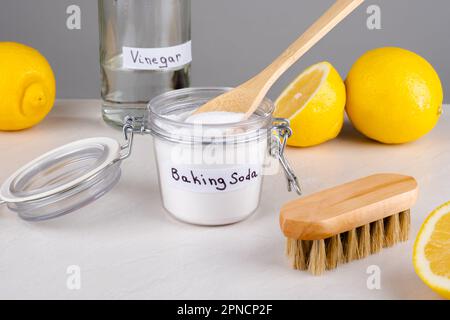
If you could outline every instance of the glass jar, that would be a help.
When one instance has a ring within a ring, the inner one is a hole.
[[[189,86],[189,72],[191,59],[190,0],[98,0],[100,48],[102,114],[105,122],[122,127],[124,116],[142,117],[146,111],[146,106],[151,98],[170,90]]]
[[[51,219],[74,211],[106,194],[120,179],[122,162],[132,155],[133,138],[136,133],[152,134],[154,142],[154,149],[163,204],[167,211],[179,220],[200,225],[222,225],[240,221],[251,215],[258,207],[264,175],[277,174],[281,165],[287,179],[289,191],[294,190],[300,194],[297,178],[283,155],[287,139],[291,133],[288,120],[272,118],[273,104],[268,98],[263,101],[253,116],[248,119],[225,124],[221,123],[202,125],[184,121],[190,114],[207,101],[229,90],[228,88],[187,88],[164,93],[149,102],[147,122],[127,116],[123,128],[125,143],[120,144],[117,140],[104,137],[96,137],[75,141],[50,151],[25,165],[10,176],[0,187],[0,202],[26,220],[35,221]]]
[[[207,124],[185,123],[185,118],[206,102],[228,90],[227,88],[194,88],[169,92],[152,99],[149,104],[149,127],[154,138],[154,152],[158,169],[161,196],[164,208],[176,218],[185,222],[202,225],[220,225],[238,222],[250,216],[258,207],[264,174],[277,173],[279,162],[268,156],[269,145],[275,146],[272,142],[273,124],[272,113],[275,107],[269,99],[265,99],[251,118],[229,124]]]

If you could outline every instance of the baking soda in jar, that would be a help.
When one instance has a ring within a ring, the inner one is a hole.
[[[255,114],[248,119],[243,120],[243,114],[224,112],[211,112],[195,115],[190,115],[202,104],[225,91],[225,89],[183,89],[164,94],[152,100],[149,105],[150,113],[149,119],[154,141],[154,149],[158,170],[160,188],[163,205],[175,218],[190,223],[202,225],[220,225],[238,222],[250,216],[257,208],[259,203],[269,140],[273,106],[269,100],[265,100]]]

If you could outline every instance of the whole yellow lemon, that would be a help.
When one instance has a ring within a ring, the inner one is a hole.
[[[430,132],[436,124],[442,111],[443,91],[439,76],[430,63],[415,53],[404,49],[393,47],[385,47],[369,51],[359,58],[352,67],[346,80],[347,99],[346,110],[352,123],[358,131],[370,138],[386,144],[398,144],[413,141]]]
[[[28,128],[38,123],[46,116],[53,106],[55,98],[55,80],[53,72],[47,60],[36,50],[28,46],[22,44],[11,42],[0,42],[0,130],[10,131]]]

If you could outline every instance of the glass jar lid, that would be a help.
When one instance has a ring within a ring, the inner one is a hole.
[[[267,129],[269,129],[272,123],[272,114],[274,109],[274,105],[269,99],[265,98],[251,117],[247,119],[234,122],[216,123],[204,123],[200,124],[193,122],[186,122],[186,118],[201,106],[212,99],[231,90],[233,88],[219,87],[199,87],[195,88],[188,88],[175,90],[164,93],[152,99],[147,106],[149,112],[148,121],[148,125],[152,134],[166,140],[178,143],[214,143],[219,144],[231,142],[236,143],[262,138],[267,135]]]
[[[11,175],[3,184],[0,189],[0,200],[6,203],[9,209],[18,213],[20,217],[26,220],[44,220],[65,214],[77,209],[98,198],[112,188],[120,178],[121,151],[123,147],[114,139],[103,137],[97,137],[76,141],[50,151],[30,162]]]

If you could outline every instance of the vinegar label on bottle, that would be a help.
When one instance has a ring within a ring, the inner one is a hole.
[[[252,185],[259,186],[261,182],[261,169],[256,166],[242,166],[236,167],[215,169],[193,168],[186,167],[168,166],[165,170],[169,170],[168,175],[169,184],[174,187],[188,191],[204,193],[211,193],[235,191]]]
[[[155,70],[176,69],[190,63],[192,59],[191,41],[178,45],[169,47],[153,48],[122,47],[123,61],[123,67],[136,70]]]

